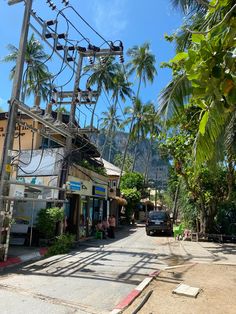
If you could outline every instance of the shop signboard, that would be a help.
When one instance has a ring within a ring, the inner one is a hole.
[[[67,192],[73,194],[78,194],[86,196],[92,196],[92,183],[86,180],[82,180],[79,178],[73,176],[69,176],[66,185]]]
[[[106,196],[106,188],[101,186],[93,186],[93,196],[101,197],[105,198]]]
[[[81,182],[72,181],[68,181],[70,182],[67,182],[68,189],[72,191],[80,191],[81,189]]]

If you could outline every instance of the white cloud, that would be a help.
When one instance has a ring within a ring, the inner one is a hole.
[[[0,97],[0,106],[5,105],[7,102],[8,101]]]
[[[98,0],[94,5],[92,9],[94,22],[98,31],[108,39],[115,39],[116,36],[120,37],[125,29],[127,25],[128,21],[127,16],[127,7],[126,9],[127,0],[102,0],[104,1]]]

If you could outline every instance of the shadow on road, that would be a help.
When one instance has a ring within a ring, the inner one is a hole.
[[[137,250],[136,252],[135,252],[120,248],[115,248],[111,246],[104,247],[105,244],[115,243],[118,241],[128,237],[136,231],[136,226],[130,225],[118,229],[115,235],[115,239],[92,239],[79,243],[77,248],[68,254],[55,256],[32,263],[28,263],[15,270],[11,268],[11,273],[14,272],[17,274],[42,276],[55,277],[69,277],[116,282],[135,285],[139,284],[141,280],[151,273],[157,270],[160,265],[156,254]]]

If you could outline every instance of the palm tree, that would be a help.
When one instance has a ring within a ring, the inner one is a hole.
[[[134,158],[132,167],[132,171],[134,171],[136,161],[138,145],[140,141],[146,137],[149,131],[149,112],[150,108],[149,104],[145,104],[143,105],[140,99],[135,99],[133,107],[129,107],[125,108],[125,113],[129,115],[129,116],[124,123],[132,125],[132,128],[130,128],[130,140],[135,143],[135,147]]]
[[[187,78],[186,74],[182,72],[174,76],[170,83],[162,90],[159,96],[158,101],[159,104],[158,113],[159,116],[164,116],[165,120],[167,120],[173,116],[175,114],[179,114],[184,107],[186,103],[188,103],[192,93],[192,90],[191,83]]]
[[[102,92],[103,88],[106,92],[112,89],[114,85],[113,79],[115,75],[115,72],[117,68],[118,64],[114,63],[114,57],[107,56],[109,57],[104,57],[103,60],[98,59],[100,60],[99,61],[91,65],[85,66],[84,69],[84,73],[90,72],[91,71],[92,73],[88,79],[87,82],[87,88],[96,85],[98,94],[97,100],[98,102],[98,99]],[[97,102],[95,103],[92,113],[90,126],[93,127],[93,121],[96,108]]]
[[[115,135],[117,129],[122,129],[121,120],[116,114],[117,108],[117,104],[121,98],[122,103],[126,101],[126,97],[131,98],[133,92],[131,88],[131,83],[126,80],[124,71],[122,70],[121,65],[116,64],[118,65],[117,66],[115,70],[115,76],[113,77],[113,81],[112,92],[113,90],[112,98],[114,102],[114,105],[110,107],[109,117],[110,119],[108,130],[105,143],[104,142],[102,153],[102,155],[108,139],[110,136],[110,140],[109,155],[108,159],[110,162],[111,156],[111,151],[113,139]]]
[[[153,143],[157,136],[161,132],[161,128],[159,118],[155,109],[155,107],[153,103],[148,103],[147,106],[148,106],[146,118],[149,126],[149,139],[148,144],[149,146],[147,155],[147,159],[145,163],[146,165],[144,173],[144,182],[145,180],[145,183],[148,178],[148,174],[149,164],[152,153]]]
[[[193,14],[197,12],[202,10],[206,10],[207,7],[208,9],[209,1],[207,0],[171,0],[173,7],[178,8],[185,14],[187,15],[189,14]]]
[[[111,151],[114,137],[117,130],[118,129],[120,129],[121,125],[121,121],[120,117],[116,115],[116,111],[115,106],[110,106],[107,112],[102,112],[102,113],[104,117],[103,117],[101,125],[102,129],[107,130],[107,133],[105,130],[106,136],[105,141],[103,145],[103,147],[101,151],[101,155],[103,155],[105,147],[109,139],[110,142],[109,147],[109,153],[108,160],[110,163],[111,159]]]
[[[155,56],[151,53],[150,49],[150,45],[148,43],[144,43],[141,47],[135,46],[127,51],[128,56],[132,59],[127,63],[126,67],[130,76],[135,73],[138,80],[138,85],[136,94],[136,98],[134,99],[133,104],[135,106],[136,101],[139,97],[140,90],[142,81],[146,87],[147,81],[153,83],[155,76],[157,73],[155,66]],[[131,130],[133,129],[134,119],[134,115],[132,120],[131,118],[130,125],[129,136],[127,142],[124,153],[120,176],[122,176],[123,169],[128,148],[131,138]]]
[[[21,100],[24,101],[25,97],[30,95],[34,94],[35,98],[35,102],[39,106],[40,99],[43,98],[45,101],[47,98],[50,86],[49,79],[50,81],[51,76],[46,65],[49,58],[49,56],[44,52],[42,44],[37,40],[36,41],[35,37],[33,33],[27,43],[25,57],[26,68],[24,73],[23,80],[23,86],[21,96]],[[9,49],[10,54],[6,56],[1,60],[4,62],[10,62],[15,63],[10,72],[10,79],[13,79],[15,72],[16,68],[16,64],[18,53],[18,49],[13,45],[9,44],[7,48]]]
[[[138,99],[141,85],[142,81],[146,87],[146,81],[153,83],[155,76],[157,73],[155,66],[155,57],[150,51],[150,45],[149,43],[145,43],[141,46],[135,46],[128,50],[127,55],[132,58],[131,59],[126,65],[129,75],[135,73],[137,78],[139,79],[137,91],[136,96]]]

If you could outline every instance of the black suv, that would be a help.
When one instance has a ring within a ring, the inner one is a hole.
[[[151,232],[155,233],[160,232],[164,232],[169,234],[167,235],[171,235],[172,233],[172,223],[171,219],[169,215],[166,211],[150,211],[149,214],[146,224],[146,234],[149,235],[150,235]]]

